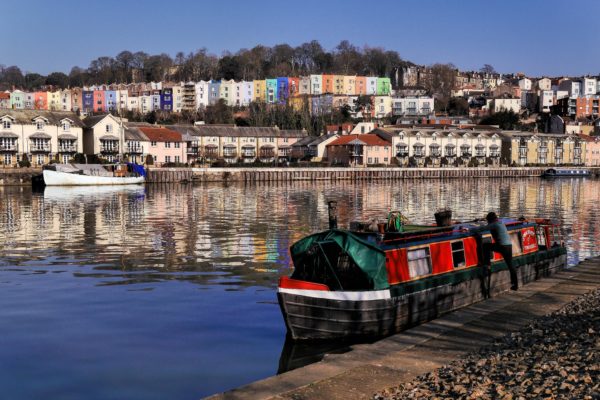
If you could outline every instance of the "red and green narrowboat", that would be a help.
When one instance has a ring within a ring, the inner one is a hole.
[[[292,276],[279,278],[278,298],[289,335],[292,339],[328,339],[354,337],[377,337],[393,334],[509,289],[511,284],[507,267],[499,254],[485,255],[481,243],[492,240],[489,232],[473,233],[469,230],[485,225],[482,220],[466,223],[456,223],[440,227],[412,225],[404,225],[397,229],[387,229],[391,224],[380,224],[376,233],[357,228],[351,230],[331,229],[305,237],[291,246],[290,251],[294,266]],[[566,252],[558,227],[547,220],[532,220],[501,218],[502,222],[506,225],[513,244],[513,264],[516,268],[521,286],[566,266]]]

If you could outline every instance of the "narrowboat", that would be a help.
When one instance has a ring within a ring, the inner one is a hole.
[[[380,337],[393,334],[507,290],[511,286],[508,268],[499,254],[489,252],[486,243],[492,243],[490,232],[475,233],[470,229],[485,226],[484,220],[465,222],[438,221],[442,226],[428,226],[404,224],[391,214],[386,222],[371,226],[354,222],[349,230],[337,229],[337,220],[330,215],[330,229],[306,237],[291,245],[290,252],[294,267],[292,275],[279,278],[278,299],[290,339],[296,340],[313,340],[358,337]],[[517,270],[520,285],[553,273],[566,265],[566,253],[559,227],[546,219],[533,220],[501,218],[508,230],[513,244],[513,264]]]
[[[591,176],[591,171],[586,169],[570,168],[551,168],[543,171],[542,177],[550,178],[561,177],[587,177]]]

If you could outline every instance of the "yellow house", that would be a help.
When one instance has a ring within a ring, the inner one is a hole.
[[[574,134],[569,135],[537,133],[514,131],[502,132],[502,163],[511,165],[514,164],[518,166],[533,165],[549,166],[566,165],[585,165],[586,142]]]
[[[264,80],[254,80],[253,83],[254,84],[253,101],[258,102],[266,102],[266,81]]]
[[[342,75],[334,75],[333,80],[333,94],[335,95],[339,95],[344,94],[344,76]]]
[[[356,76],[344,76],[343,79],[343,94],[350,95],[355,95],[356,87]]]
[[[61,105],[61,95],[60,91],[56,91],[58,92],[47,92],[47,98],[48,110],[51,111],[58,111],[62,110]]]

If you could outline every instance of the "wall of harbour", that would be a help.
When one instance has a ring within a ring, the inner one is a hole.
[[[262,182],[322,181],[364,181],[387,180],[416,179],[487,178],[504,178],[539,177],[545,169],[540,167],[468,168],[323,168],[319,167],[299,168],[264,168],[149,168],[147,176],[147,183],[183,183],[206,182],[243,182],[247,183]],[[29,169],[0,169],[0,186],[23,185],[31,185],[32,177],[41,174],[41,169],[27,168]],[[600,175],[600,168],[589,168],[595,176]]]
[[[414,179],[465,178],[502,178],[531,177],[540,176],[545,168],[316,168],[191,168],[187,169],[171,168],[152,169],[148,171],[148,182],[159,183],[184,182],[243,182],[247,183],[262,182],[317,181],[336,181],[341,180],[360,181]]]

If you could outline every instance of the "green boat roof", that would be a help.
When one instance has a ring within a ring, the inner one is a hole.
[[[378,247],[371,243],[366,241],[347,231],[334,229],[310,235],[293,244],[290,249],[291,256],[295,265],[299,258],[311,248],[315,244],[322,242],[334,242],[351,257],[354,262],[366,275],[375,290],[390,288],[385,265],[385,253]]]

